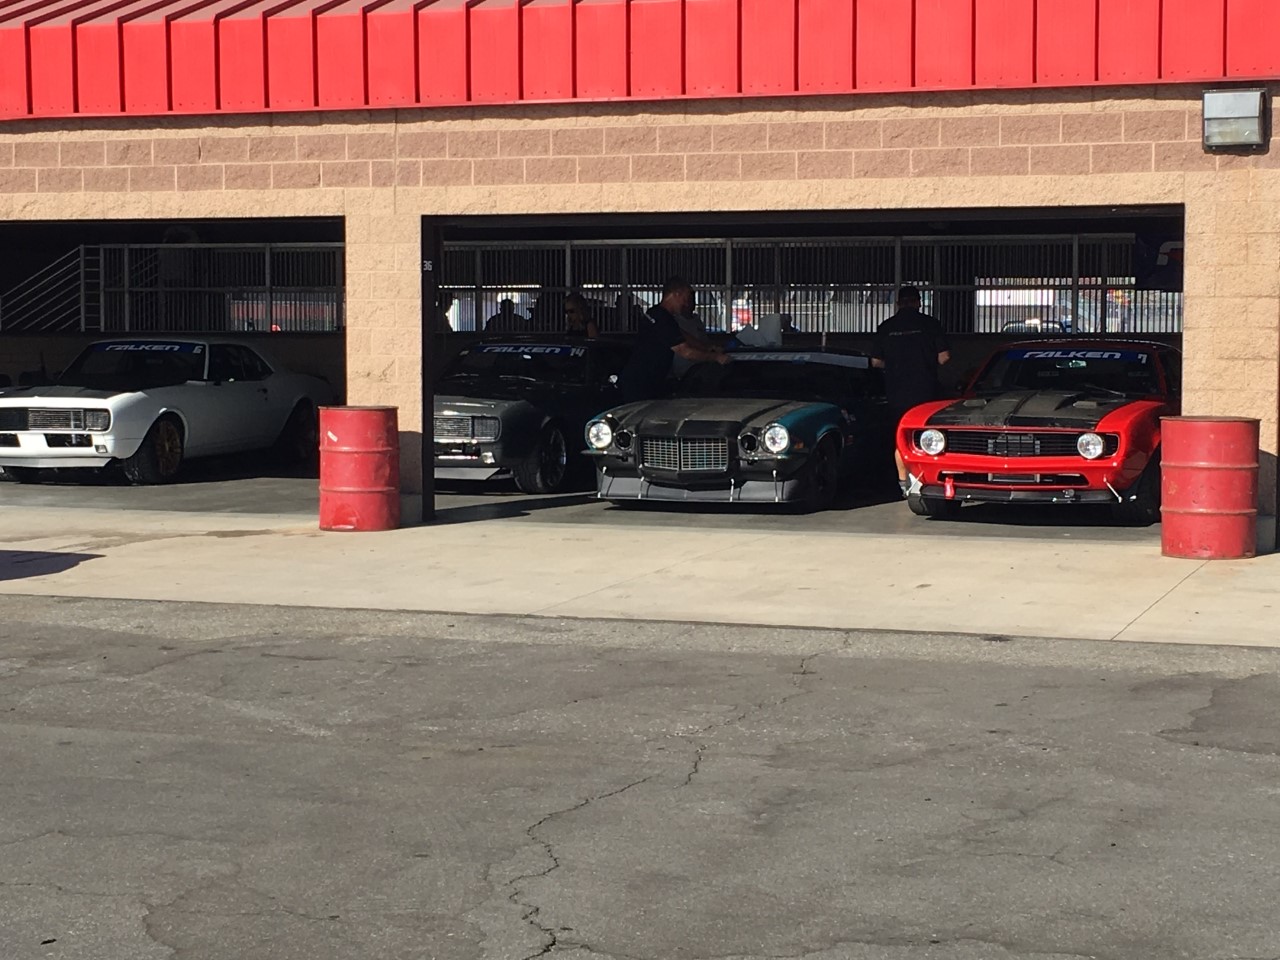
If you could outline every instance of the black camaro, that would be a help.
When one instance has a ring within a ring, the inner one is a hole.
[[[864,355],[780,349],[734,353],[734,362],[726,366],[699,365],[680,382],[674,397],[623,405],[598,416],[586,426],[587,451],[596,457],[598,497],[623,502],[638,500],[777,503],[798,502],[815,511],[831,507],[840,484],[859,469],[875,469],[890,462],[892,437],[883,390],[883,378]]]
[[[546,342],[507,340],[482,342],[459,353],[437,383],[434,407],[434,474],[437,479],[485,480],[511,475],[525,493],[551,493],[567,488],[584,426],[593,415],[619,401],[616,379],[630,352],[624,344],[603,340]]]

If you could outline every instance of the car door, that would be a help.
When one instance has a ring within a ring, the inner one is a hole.
[[[242,382],[253,386],[253,412],[252,423],[248,425],[249,442],[255,447],[267,446],[277,439],[292,410],[293,397],[286,392],[282,378],[277,376],[270,365],[255,351],[247,346],[236,344],[231,349],[240,362]]]
[[[266,404],[261,385],[246,378],[241,355],[234,344],[210,344],[208,379],[212,398],[208,422],[205,426],[210,452],[227,452],[250,449],[258,445],[258,438],[263,431],[262,422]]]

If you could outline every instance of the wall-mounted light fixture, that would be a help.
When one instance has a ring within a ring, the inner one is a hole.
[[[1203,95],[1203,146],[1206,151],[1266,151],[1270,139],[1268,99],[1266,89],[1230,89],[1205,91]]]

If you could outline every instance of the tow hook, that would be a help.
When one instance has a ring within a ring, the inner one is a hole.
[[[947,476],[944,481],[944,495],[945,499],[952,500],[955,496],[955,487],[953,478],[951,476]]]
[[[1122,503],[1124,502],[1123,498],[1115,489],[1109,481],[1104,480],[1104,483],[1110,492],[1115,496],[1118,503]]]

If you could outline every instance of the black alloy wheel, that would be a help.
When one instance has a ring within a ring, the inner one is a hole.
[[[1161,519],[1162,485],[1159,452],[1157,451],[1137,481],[1128,489],[1121,493],[1122,500],[1111,507],[1113,521],[1122,526],[1147,527],[1156,523]]]
[[[544,425],[534,449],[527,458],[513,469],[513,475],[519,490],[529,494],[546,494],[560,492],[566,487],[569,476],[568,446],[562,429],[555,423]]]
[[[834,505],[839,489],[839,455],[835,445],[830,439],[823,439],[810,455],[809,462],[806,467],[806,477],[807,495],[805,503],[806,509],[811,512],[821,512],[829,509]]]

